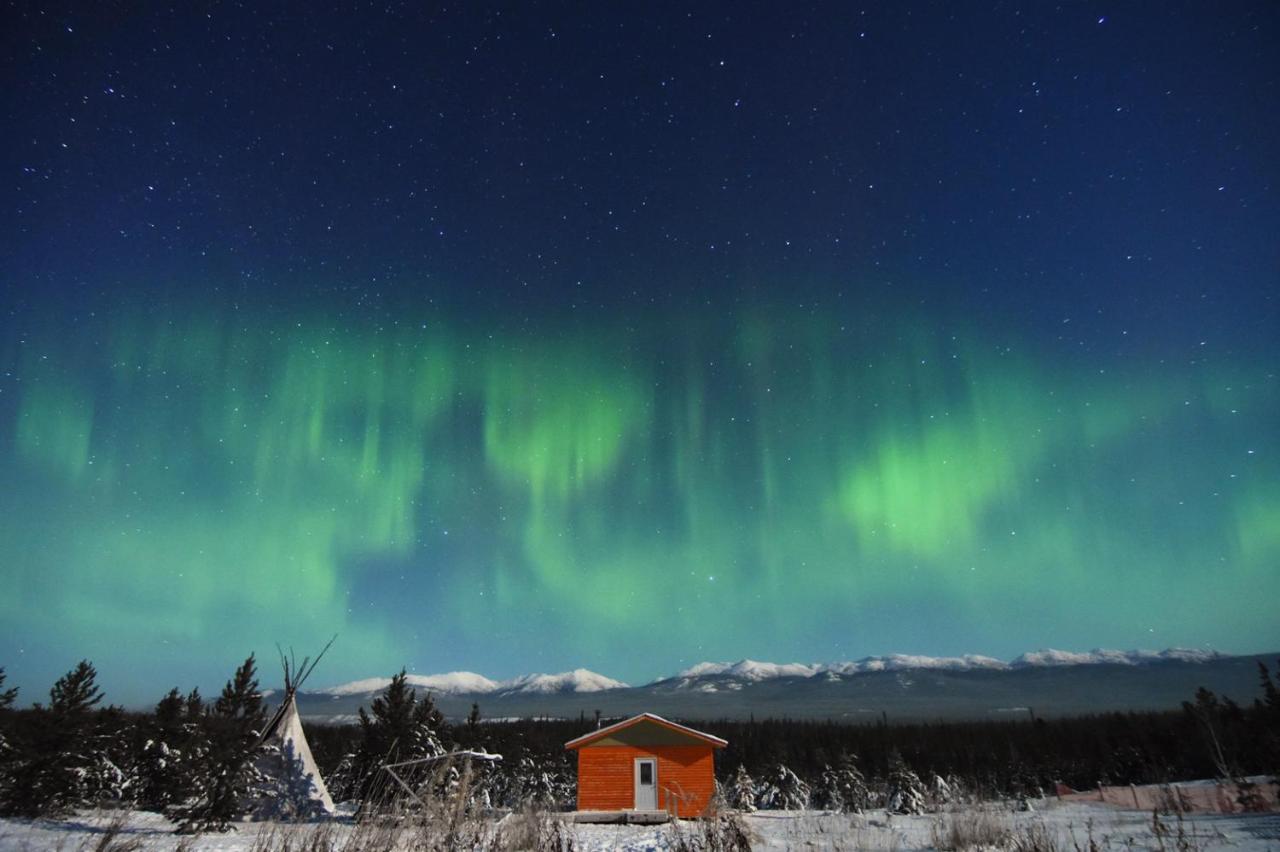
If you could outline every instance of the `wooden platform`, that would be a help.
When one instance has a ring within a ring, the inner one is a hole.
[[[574,823],[615,823],[638,824],[660,824],[668,822],[672,817],[666,810],[614,810],[612,811],[576,811],[572,814]]]

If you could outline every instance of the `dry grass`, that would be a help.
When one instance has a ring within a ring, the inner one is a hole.
[[[672,821],[668,835],[673,852],[748,852],[751,848],[751,834],[739,815],[732,813],[725,813],[690,822]]]
[[[1005,815],[982,809],[972,809],[945,814],[934,823],[931,833],[932,844],[936,849],[954,852],[976,849],[1005,848],[1011,843],[1014,833],[1009,821]]]
[[[333,852],[338,846],[338,838],[333,824],[318,824],[314,825],[300,824],[289,825],[273,824],[262,829],[255,837],[249,852]]]
[[[1043,822],[1039,821],[1033,821],[1020,828],[1013,833],[1008,848],[1014,852],[1063,852],[1062,846],[1056,833]]]
[[[1159,811],[1152,810],[1152,831],[1157,844],[1156,848],[1162,852],[1202,852],[1210,838],[1197,832],[1194,825],[1186,820],[1182,811],[1175,811],[1172,823],[1168,820],[1162,820]]]
[[[847,843],[842,842],[832,847],[838,850],[852,850],[856,852],[898,852],[903,848],[905,841],[904,835],[890,828],[882,828],[874,826],[855,828],[849,836]]]
[[[571,824],[549,812],[535,809],[525,809],[512,814],[500,822],[492,842],[488,848],[496,852],[510,850],[556,850],[560,852],[571,852],[578,848],[577,836]]]
[[[573,852],[577,847],[576,837],[563,820],[545,812],[520,812],[497,823],[480,817],[452,823],[436,822],[417,814],[402,817],[385,814],[361,821],[348,831],[337,830],[333,824],[272,825],[261,830],[250,847],[251,852],[450,852],[461,849],[500,852],[511,850],[554,850],[558,852]],[[102,852],[124,852],[114,847]]]
[[[896,852],[908,846],[906,834],[894,826],[892,818],[876,818],[863,815],[811,812],[801,814],[794,812],[786,816],[775,816],[776,812],[766,812],[755,816],[778,823],[767,829],[760,829],[771,843],[789,849],[809,848],[840,852]]]
[[[108,821],[97,834],[84,841],[79,847],[79,852],[136,852],[142,848],[142,841],[137,837],[126,833],[128,813],[118,812],[113,814]]]
[[[454,767],[443,761],[418,778],[408,779],[411,792],[387,779],[365,803],[353,826],[340,828],[334,822],[264,826],[256,838],[250,852],[451,852],[464,849],[485,852],[505,852],[512,850],[571,852],[578,847],[571,826],[547,811],[524,810],[495,821],[493,813],[477,804],[469,761]]]

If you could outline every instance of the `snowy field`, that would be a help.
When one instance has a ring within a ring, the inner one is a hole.
[[[1123,810],[1099,803],[1049,801],[1037,802],[1032,813],[1015,813],[993,806],[972,806],[949,813],[915,816],[887,816],[881,811],[860,815],[773,811],[746,815],[742,820],[754,850],[917,850],[971,848],[1026,850],[1033,852],[1100,852],[1149,849],[1189,852],[1216,850],[1255,852],[1280,849],[1280,813],[1176,816],[1160,816],[1157,823],[1150,812]],[[173,825],[158,815],[140,812],[92,812],[65,822],[0,819],[0,850],[117,851],[183,850],[193,852],[265,852],[292,848],[340,850],[353,845],[369,851],[368,836],[358,842],[353,824],[340,822],[299,826],[268,823],[246,823],[230,834],[183,838],[173,834]],[[577,850],[655,850],[707,848],[700,843],[701,823],[686,822],[663,826],[578,825],[561,823],[561,836]],[[415,848],[412,843],[394,848]]]

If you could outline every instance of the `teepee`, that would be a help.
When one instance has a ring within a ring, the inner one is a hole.
[[[306,657],[299,666],[292,657],[280,652],[285,684],[284,694],[280,704],[259,738],[260,755],[255,763],[262,782],[257,786],[258,799],[254,808],[255,816],[260,819],[311,818],[335,814],[335,807],[306,740],[296,702],[296,693],[332,644],[332,638],[314,661]]]

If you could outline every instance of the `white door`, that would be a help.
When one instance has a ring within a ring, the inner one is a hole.
[[[653,758],[636,758],[634,762],[635,810],[657,810],[657,794],[656,779],[657,761]]]

